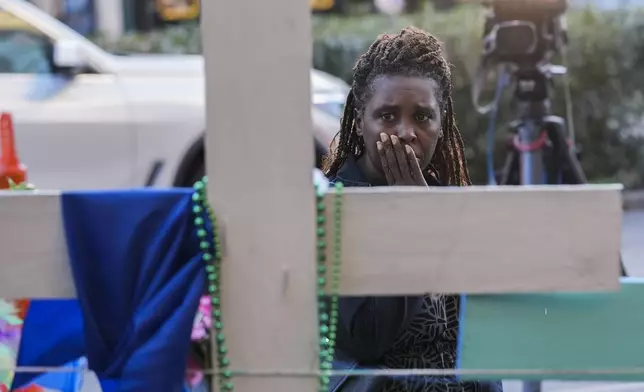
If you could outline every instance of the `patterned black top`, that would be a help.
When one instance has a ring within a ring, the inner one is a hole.
[[[406,329],[382,358],[384,365],[389,368],[421,368],[444,369],[455,368],[456,359],[459,311],[459,296],[442,296],[426,295],[423,299],[422,308]],[[486,392],[491,390],[490,385],[477,382],[458,382],[453,378],[447,378],[441,383],[422,377],[410,377],[403,379],[387,380],[381,392]]]
[[[358,362],[358,367],[370,367],[400,369],[422,368],[443,369],[454,368],[456,364],[457,341],[459,313],[459,296],[426,295],[422,297],[393,298],[380,300],[372,298],[341,300],[341,320],[354,330],[345,333],[354,335],[351,344],[345,343],[345,350],[351,349],[353,353],[369,352],[372,359],[374,351],[372,347],[355,347],[367,344],[359,335],[370,330],[374,323],[385,321],[386,324],[394,317],[408,319],[408,323],[401,322],[404,328],[393,335],[393,344],[388,344],[383,354],[378,354],[378,360],[369,359],[369,363]],[[339,392],[502,392],[501,382],[458,382],[455,377],[397,377],[353,383],[343,380],[347,385],[339,383],[332,386],[332,391]],[[333,180],[340,180],[347,186],[371,186],[363,180],[354,161],[350,158]],[[378,325],[376,335],[383,334],[388,329],[391,334],[391,326]],[[441,186],[436,180],[430,178],[431,186]],[[356,320],[365,315],[369,315],[368,320]],[[338,350],[342,349],[342,340],[338,339]],[[351,316],[352,320],[342,320],[343,312],[345,319]],[[353,313],[346,312],[350,306]],[[378,307],[392,307],[387,310]],[[406,310],[395,309],[404,306]],[[382,310],[389,313],[383,315]],[[358,356],[354,353],[353,360]],[[378,340],[383,340],[381,335]]]

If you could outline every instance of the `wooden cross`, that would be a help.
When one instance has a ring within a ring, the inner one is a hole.
[[[224,227],[222,286],[224,320],[233,369],[250,373],[315,372],[318,346],[315,280],[315,200],[311,177],[312,165],[309,74],[311,64],[310,11],[307,1],[277,0],[204,0],[202,18],[207,91],[207,170],[211,203]],[[621,212],[620,186],[500,188],[475,187],[450,189],[382,188],[345,189],[341,290],[343,295],[418,295],[428,292],[490,294],[577,291],[611,292],[618,289]],[[75,296],[65,245],[58,193],[1,192],[0,205],[0,298],[53,298]],[[536,332],[573,318],[607,315],[620,310],[635,330],[644,328],[644,320],[627,315],[625,309],[607,305],[600,311],[572,306],[569,298],[538,297],[537,301],[509,295],[499,297],[508,305],[499,309],[496,297],[468,297],[465,320],[487,320],[487,325],[460,325],[471,354],[462,365],[476,363],[476,353],[485,351],[485,340],[493,331],[495,341],[504,341],[499,332],[540,343]],[[317,390],[317,377],[238,377],[234,378],[237,392],[304,392]],[[540,370],[549,365],[544,354],[531,363],[515,355],[507,343],[500,360],[489,366],[508,368],[527,364]],[[636,333],[594,328],[595,335],[569,336],[586,342],[609,335],[623,343]],[[637,290],[623,291],[610,297],[601,297],[599,302],[633,303]],[[546,300],[562,312],[552,311],[549,319],[539,318],[525,309],[539,309]],[[496,310],[496,318],[488,319],[475,312]],[[334,195],[325,199],[330,208]],[[526,319],[515,324],[517,314]],[[628,363],[639,363],[632,355]]]
[[[309,72],[312,62],[310,10],[308,1],[212,0],[203,2],[202,21],[206,76],[207,106],[207,170],[211,202],[225,229],[223,272],[223,307],[232,367],[252,373],[277,371],[312,372],[316,367],[318,343],[315,286],[315,200],[311,177],[312,166]],[[448,293],[481,293],[614,290],[618,288],[621,206],[619,186],[589,186],[555,188],[483,188],[434,190],[393,188],[345,189],[341,290],[344,295],[422,294],[430,291]],[[304,392],[316,390],[317,378],[271,377],[236,377],[235,382],[238,391]],[[334,196],[327,196],[329,209]]]

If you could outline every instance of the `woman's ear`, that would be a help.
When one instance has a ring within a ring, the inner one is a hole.
[[[363,125],[361,112],[356,109],[354,109],[354,116],[356,128],[356,134],[361,137],[363,136],[363,131],[362,127]]]

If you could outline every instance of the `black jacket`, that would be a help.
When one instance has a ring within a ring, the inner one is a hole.
[[[337,329],[337,338],[336,357],[333,364],[335,369],[378,368],[388,368],[381,359],[420,311],[424,297],[406,296],[408,297],[345,297],[340,299],[339,318]],[[338,376],[331,379],[330,392],[382,392],[389,380],[385,377],[366,376],[356,377]],[[331,182],[340,181],[346,186],[371,186],[364,179],[353,159],[349,158]],[[471,383],[472,388],[478,392],[502,392],[501,383]],[[433,378],[423,377],[412,392],[422,391],[422,385],[445,383],[446,378]],[[434,178],[427,178],[431,186],[441,186]]]

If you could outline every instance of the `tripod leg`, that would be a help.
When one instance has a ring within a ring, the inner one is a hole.
[[[584,184],[588,182],[584,172],[574,150],[568,146],[568,140],[565,126],[559,118],[552,116],[547,118],[546,125],[548,136],[553,146],[555,153],[554,155],[561,170],[565,168],[568,175],[564,179],[564,183],[569,184]]]
[[[621,276],[623,277],[627,277],[629,276],[627,272],[621,256],[621,253],[619,258],[620,260],[620,268]]]
[[[570,177],[566,183],[575,184],[584,184],[588,182],[580,163],[573,149],[568,148],[565,129],[560,126],[549,127],[549,136],[555,148],[555,152],[559,150],[560,154],[554,154],[559,156],[559,162],[570,169]],[[622,277],[627,277],[628,275],[621,256],[620,254],[620,272]]]
[[[501,185],[510,185],[516,183],[516,178],[514,177],[519,177],[518,172],[519,168],[518,159],[518,155],[517,151],[513,149],[509,149],[506,158],[501,174],[501,177],[499,183]]]

